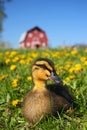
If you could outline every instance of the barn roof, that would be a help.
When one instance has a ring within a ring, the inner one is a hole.
[[[28,32],[32,32],[30,31],[36,30],[44,32],[45,31],[41,29],[37,26],[35,26],[35,27],[27,31]]]
[[[35,26],[35,27],[27,31],[22,34],[19,40],[19,43],[22,43],[24,40],[27,34],[28,33],[34,30],[39,30],[37,31],[46,32],[44,31],[37,26]]]
[[[19,43],[23,42],[27,34],[27,32],[24,32],[21,36],[19,40]]]

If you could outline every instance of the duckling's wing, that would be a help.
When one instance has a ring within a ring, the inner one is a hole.
[[[61,86],[58,84],[50,84],[46,86],[48,90],[56,94],[61,96],[67,100],[70,104],[74,102],[74,98],[70,93],[67,86],[65,86],[61,85]]]

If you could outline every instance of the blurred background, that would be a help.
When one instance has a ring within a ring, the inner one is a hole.
[[[33,28],[36,27],[38,27],[45,32],[48,40],[48,47],[52,48],[56,48],[60,46],[63,47],[68,46],[81,45],[87,45],[87,1],[85,0],[39,0],[0,0],[0,48],[18,48],[20,43],[20,39],[24,40],[24,38],[25,38],[23,34],[25,34]]]

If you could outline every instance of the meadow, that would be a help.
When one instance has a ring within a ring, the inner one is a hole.
[[[40,50],[0,50],[0,130],[87,130],[87,49],[77,49],[68,48],[64,49],[60,49]],[[27,92],[32,89],[33,85],[31,74],[31,67],[34,61],[34,60],[39,57],[46,57],[52,60],[55,64],[56,70],[59,75],[63,81],[64,83],[68,85],[71,92],[74,96],[77,104],[78,104],[78,107],[72,109],[71,111],[67,112],[62,112],[55,117],[51,116],[45,119],[45,117],[42,122],[39,122],[31,128],[24,118],[22,114],[21,110],[23,99]]]

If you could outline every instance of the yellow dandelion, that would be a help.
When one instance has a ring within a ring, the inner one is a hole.
[[[12,51],[11,54],[11,56],[15,56],[17,53],[17,51]]]
[[[18,85],[18,79],[14,79],[12,82],[12,87],[17,87]]]
[[[10,70],[14,70],[18,67],[15,65],[11,65],[10,68]]]
[[[20,64],[25,64],[27,62],[25,60],[21,59],[20,62]]]
[[[74,63],[70,61],[67,61],[66,64],[68,65],[72,65]]]
[[[65,66],[60,66],[59,69],[61,70],[65,70]]]
[[[37,52],[33,52],[32,51],[31,56],[34,58],[38,57],[38,53]],[[29,53],[29,55],[30,55],[30,54]]]
[[[5,62],[7,65],[10,63],[10,59],[6,59]]]
[[[75,70],[75,68],[73,67],[69,69],[69,72],[74,72]]]
[[[29,76],[28,75],[27,80],[31,81],[33,79],[31,78],[33,77]]]
[[[5,54],[8,55],[10,54],[10,51],[6,51]]]
[[[16,62],[19,60],[19,57],[16,57],[11,61],[15,63]]]
[[[65,70],[66,70],[70,69],[70,65],[68,64],[66,65],[65,66]]]
[[[0,76],[0,81],[1,81],[8,77],[7,73],[6,75],[4,75]]]
[[[85,66],[87,66],[87,61],[86,61],[82,64]]]
[[[71,80],[73,80],[75,77],[75,75],[70,75],[69,78]]]
[[[69,53],[65,53],[65,55],[67,58],[70,54]]]
[[[81,64],[76,64],[75,67],[75,71],[81,71],[83,69]]]
[[[83,69],[81,64],[76,64],[75,66],[69,69],[69,72],[77,72],[82,70]]]
[[[85,62],[87,59],[86,57],[80,57],[80,60],[83,62]]]
[[[52,53],[53,58],[54,57],[56,57],[60,56],[60,52],[54,52],[56,53]]]
[[[78,52],[78,50],[74,49],[76,50],[72,50],[71,53],[71,55],[76,55]]]
[[[42,52],[42,57],[49,57],[50,54],[47,52]]]
[[[70,81],[70,78],[68,77],[66,77],[64,81],[64,82],[69,81]]]
[[[27,58],[26,62],[32,62],[33,60],[34,59],[30,57],[28,58]]]
[[[19,103],[19,100],[17,99],[12,101],[12,105],[15,106]]]
[[[24,59],[25,57],[24,53],[23,55],[22,53],[20,56],[21,59]]]
[[[75,75],[71,75],[67,77],[66,77],[64,81],[65,83],[70,81],[74,79],[75,77]]]

